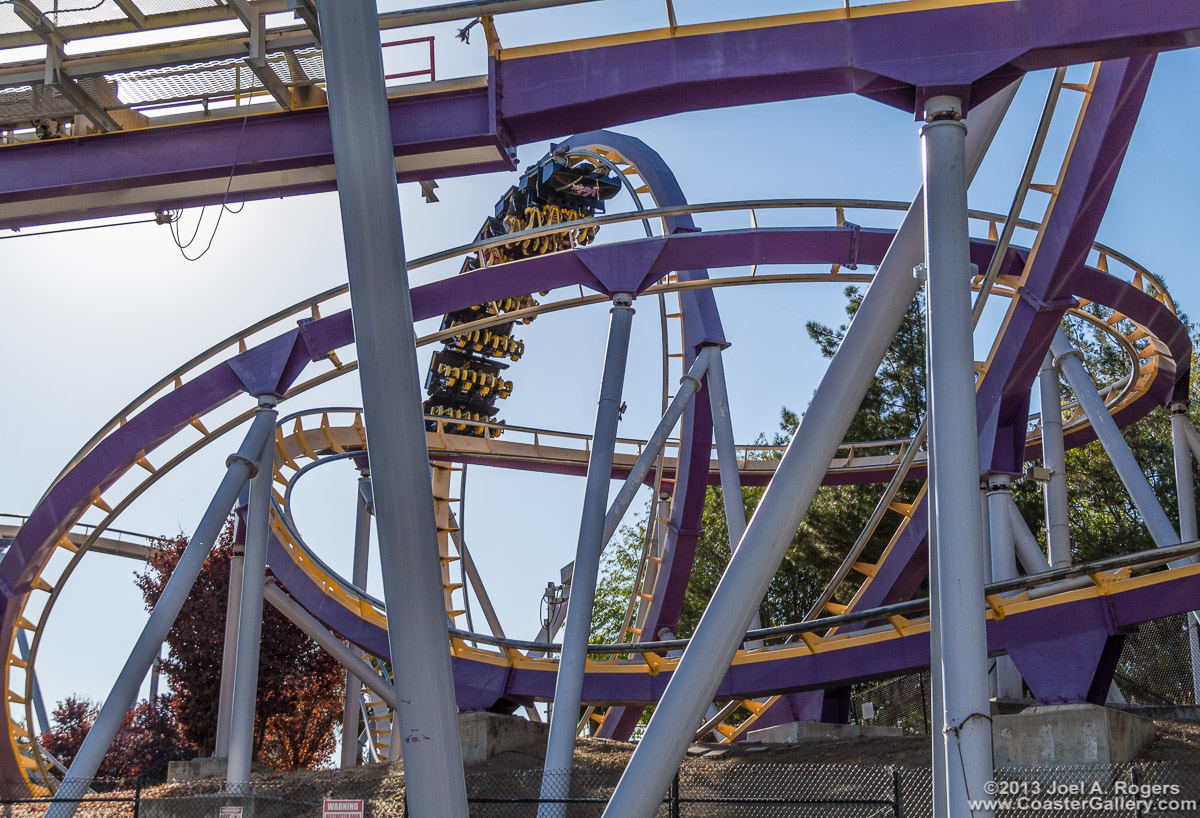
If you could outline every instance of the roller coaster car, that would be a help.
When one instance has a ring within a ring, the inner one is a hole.
[[[548,189],[568,200],[568,204],[578,207],[603,212],[604,208],[602,202],[615,197],[621,188],[620,180],[584,161],[573,166],[548,158],[539,165],[539,186],[542,192]]]

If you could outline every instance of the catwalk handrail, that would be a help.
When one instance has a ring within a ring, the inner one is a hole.
[[[984,585],[987,596],[1025,590],[1058,582],[1129,567],[1153,568],[1178,559],[1200,555],[1200,540],[1112,557]],[[745,635],[746,641],[783,637],[891,617],[927,613],[929,604],[927,597],[819,619],[748,631]],[[690,644],[690,638],[645,642],[589,645],[588,654],[620,654],[654,652],[684,649]],[[503,648],[557,653],[562,648],[560,644],[507,639],[452,628],[448,631],[454,637]]]

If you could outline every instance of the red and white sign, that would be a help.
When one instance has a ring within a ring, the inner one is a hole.
[[[364,800],[326,799],[323,803],[323,818],[364,818]]]

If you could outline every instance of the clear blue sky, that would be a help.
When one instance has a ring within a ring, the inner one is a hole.
[[[0,511],[27,513],[75,449],[130,399],[187,358],[273,311],[346,279],[336,196],[323,194],[248,204],[240,214],[224,216],[210,252],[194,264],[183,260],[164,227],[149,224],[35,238],[3,233],[5,318],[0,325],[0,343],[8,352],[0,431],[8,446],[0,486]],[[911,199],[921,180],[918,129],[910,114],[847,96],[678,115],[618,128],[648,142],[671,164],[690,200],[823,197]],[[1196,146],[1200,54],[1192,51],[1163,55],[1099,239],[1134,257],[1166,280],[1184,311],[1200,303],[1200,288],[1191,269],[1200,166]],[[471,468],[466,521],[468,539],[510,634],[529,638],[536,630],[540,591],[573,556],[583,480]],[[781,406],[804,408],[824,366],[803,331],[804,321],[839,322],[844,314],[840,284],[717,291],[730,347],[727,357],[735,431],[741,442],[775,430]],[[55,611],[38,667],[50,703],[73,692],[103,699],[145,617],[130,561],[92,554]],[[509,423],[590,432],[606,325],[606,309],[600,307],[542,317],[516,334],[527,342],[528,354],[510,370],[517,389],[501,410]],[[411,258],[469,240],[515,174],[439,180],[439,204],[424,204],[415,185],[399,187],[408,253]],[[117,524],[124,528],[166,535],[192,530],[236,442],[233,436],[216,444],[148,492]],[[1028,76],[971,193],[971,207],[1004,211],[1009,203],[1050,77],[1045,73]],[[665,15],[657,4],[612,0],[571,9],[515,16],[499,24],[505,45],[664,24]],[[341,465],[326,467],[297,490],[298,520],[322,557],[348,571],[355,472]],[[654,304],[638,304],[621,435],[646,436],[659,416],[657,329]],[[433,27],[442,77],[482,71],[482,37],[460,45],[450,24]],[[358,403],[357,379],[351,375],[283,409]],[[727,15],[727,4],[676,1],[681,23]],[[828,6],[823,3],[759,2],[754,11],[764,13]],[[1056,168],[1066,133],[1058,129],[1047,151],[1047,168]],[[520,146],[521,167],[542,157],[546,143]],[[562,364],[576,381],[570,389],[555,388],[550,374]],[[866,226],[891,225],[895,219],[854,214]],[[992,341],[987,320],[976,339],[981,354]],[[413,283],[431,280],[434,271],[417,271]],[[214,213],[210,209],[200,232],[207,237]],[[1034,216],[1041,204],[1036,194],[1025,214]],[[190,210],[183,219],[189,229],[199,214]]]

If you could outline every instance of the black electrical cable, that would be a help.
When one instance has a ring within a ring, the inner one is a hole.
[[[42,231],[31,233],[17,233],[13,235],[0,236],[0,240],[23,238],[28,238],[37,236],[76,232],[87,230],[140,224],[156,222],[157,220],[153,218],[124,222],[85,226]],[[0,0],[1,5],[5,0]]]
[[[205,247],[199,254],[193,257],[188,255],[186,251],[195,240],[206,208],[202,208],[192,239],[185,245],[181,243],[176,231],[173,231],[173,237],[184,259],[191,262],[197,261],[205,255],[211,248],[224,213],[227,209],[232,213],[240,213],[244,206],[235,211],[231,209],[227,205],[240,154],[249,117],[248,113],[244,118],[226,188],[217,218]]]

